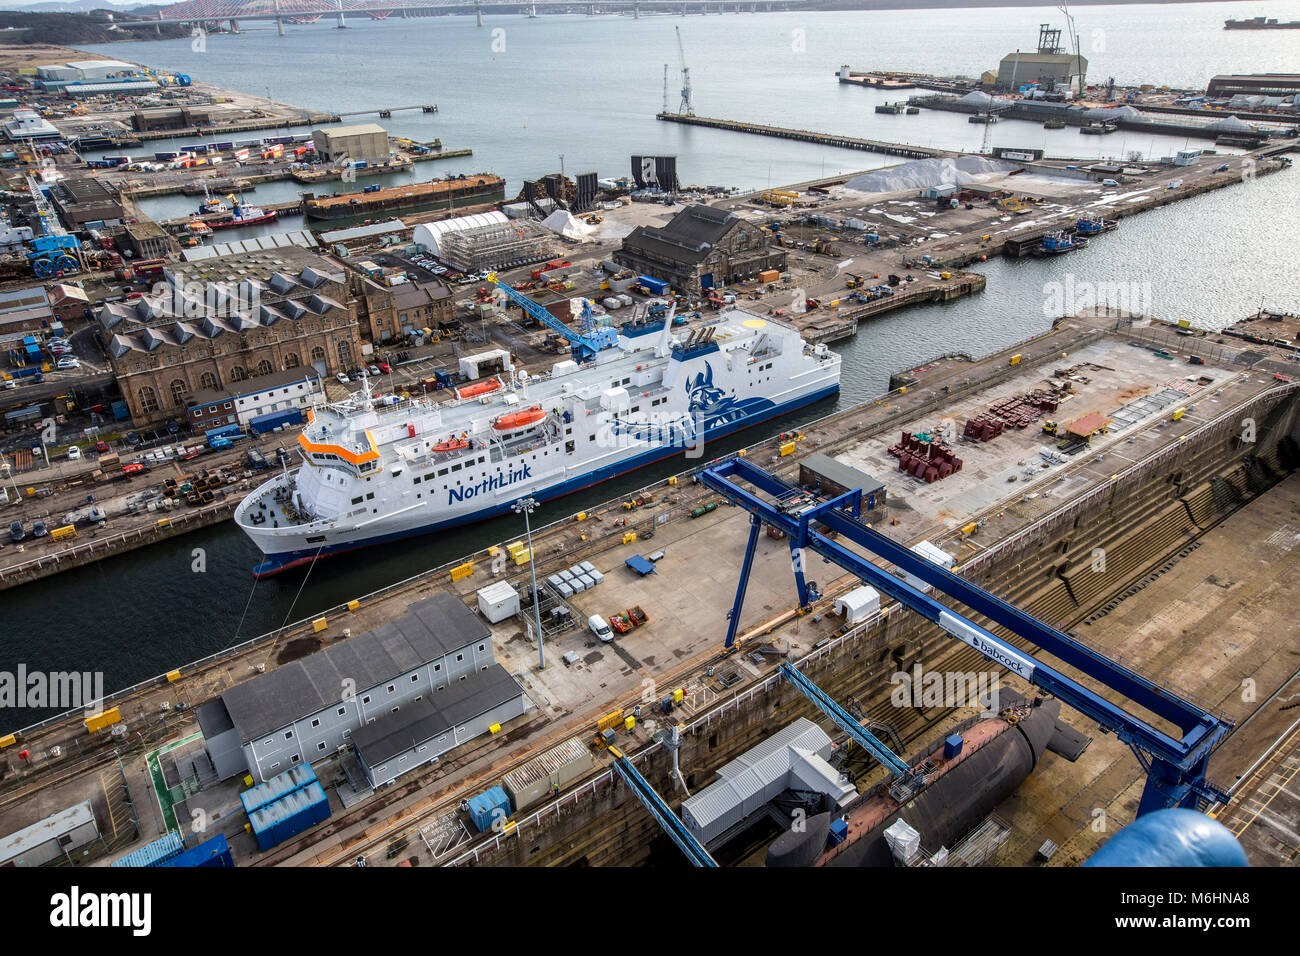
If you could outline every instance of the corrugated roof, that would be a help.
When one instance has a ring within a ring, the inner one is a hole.
[[[502,781],[517,792],[540,780],[547,778],[567,765],[578,762],[590,762],[590,754],[584,742],[578,738],[570,739],[545,752],[527,763],[503,775]]]
[[[228,689],[220,696],[244,743],[251,741],[338,702],[345,678],[354,681],[359,693],[492,635],[488,627],[456,595],[441,591],[412,605],[405,616]]]
[[[371,223],[372,224],[320,233],[320,239],[326,243],[334,243],[404,230],[406,226],[399,218],[385,222]]]
[[[169,830],[165,836],[146,845],[130,853],[111,863],[109,867],[134,868],[155,866],[180,854],[184,849],[183,841],[178,832]]]
[[[202,260],[226,255],[293,246],[314,250],[318,245],[315,235],[308,230],[299,230],[290,232],[266,235],[207,246],[196,246],[182,251],[182,258],[186,261]]]

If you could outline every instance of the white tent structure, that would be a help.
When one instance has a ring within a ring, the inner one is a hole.
[[[495,225],[505,225],[508,221],[506,215],[498,211],[492,211],[417,225],[414,231],[413,241],[425,247],[431,255],[440,256],[439,243],[441,238],[449,233],[462,231]]]

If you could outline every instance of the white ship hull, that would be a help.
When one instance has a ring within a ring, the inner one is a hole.
[[[580,367],[564,362],[548,377],[451,404],[415,402],[347,414],[321,411],[299,439],[305,464],[260,486],[237,509],[235,519],[267,557],[253,572],[262,577],[333,554],[469,523],[504,513],[522,496],[547,501],[689,450],[697,457],[700,445],[838,393],[841,359],[824,347],[807,348],[794,330],[737,310],[720,319],[712,338],[667,350],[656,326],[619,338],[623,348],[600,353],[596,363]],[[545,419],[507,429],[520,409]]]

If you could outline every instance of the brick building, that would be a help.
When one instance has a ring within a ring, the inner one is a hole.
[[[217,257],[169,266],[164,274],[171,292],[103,306],[96,315],[98,332],[134,421],[138,424],[185,416],[192,393],[226,391],[233,384],[308,364],[324,376],[352,366],[360,359],[360,338],[344,270],[334,261],[294,246]]]
[[[613,255],[614,261],[639,273],[668,281],[674,290],[699,293],[703,290],[753,278],[766,269],[786,269],[786,252],[769,243],[768,234],[757,226],[726,211],[702,205],[693,205],[685,208],[663,227],[639,226],[625,238],[621,249]]]
[[[394,286],[386,285],[360,272],[349,272],[349,284],[356,301],[357,318],[363,334],[375,345],[404,339],[408,332],[425,328],[436,328],[441,324],[450,322],[454,314],[454,303],[451,291],[442,283],[434,281],[414,283],[407,281]]]

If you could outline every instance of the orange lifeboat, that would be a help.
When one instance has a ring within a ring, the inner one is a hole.
[[[454,389],[455,398],[461,399],[481,396],[493,392],[502,388],[502,383],[495,376],[484,381],[475,383]]]
[[[449,452],[468,448],[470,444],[466,439],[452,439],[432,446],[432,450],[436,452]]]
[[[515,412],[505,414],[497,418],[493,423],[493,429],[500,431],[507,431],[525,428],[542,421],[546,416],[546,412],[539,406],[532,407]]]

